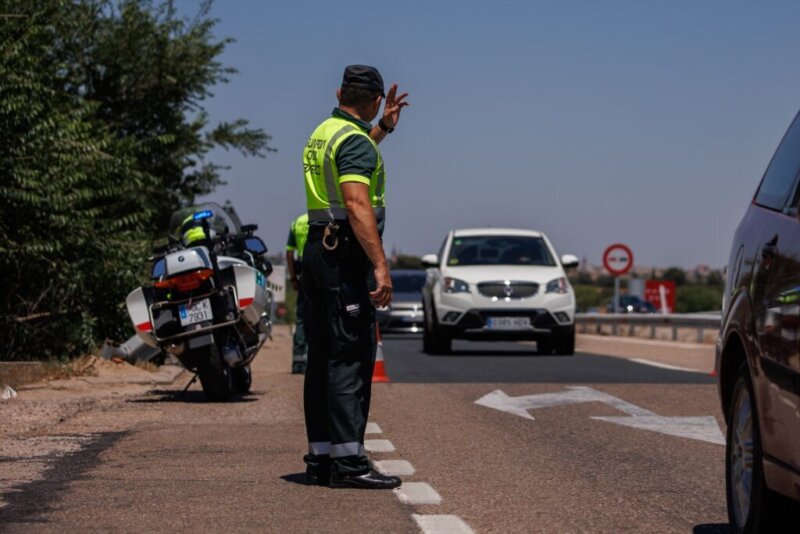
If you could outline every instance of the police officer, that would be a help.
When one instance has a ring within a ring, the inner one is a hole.
[[[308,343],[308,365],[305,378],[304,401],[309,453],[305,458],[307,483],[342,487],[390,489],[400,486],[400,478],[383,475],[373,470],[364,450],[363,441],[369,410],[372,376],[376,349],[374,306],[387,306],[391,300],[392,286],[381,240],[385,214],[384,194],[385,182],[384,164],[377,144],[394,130],[408,93],[397,95],[396,83],[385,96],[382,77],[374,67],[351,65],[345,69],[341,87],[337,92],[339,107],[311,133],[303,153],[305,181],[310,230],[303,256],[302,285],[307,299],[306,328]],[[383,116],[374,128],[370,123],[377,115],[385,97]]]
[[[308,213],[303,213],[290,224],[290,229],[286,247],[286,259],[288,272],[291,285],[297,293],[296,306],[296,319],[293,343],[292,374],[301,374],[305,372],[307,361],[307,347],[305,331],[305,299],[299,285],[302,269],[302,256],[308,234]]]

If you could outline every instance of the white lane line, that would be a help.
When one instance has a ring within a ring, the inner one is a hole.
[[[474,532],[460,517],[453,515],[433,515],[411,514],[424,534],[471,534]]]
[[[686,372],[701,373],[705,372],[700,370],[695,369],[671,365],[653,361],[645,359],[633,358],[629,358],[629,362],[630,361],[663,369],[681,371]]]
[[[421,482],[406,482],[394,491],[400,500],[405,504],[419,505],[426,504],[432,504],[436,505],[441,504],[442,498],[434,488],[427,483]]]
[[[376,423],[370,422],[367,423],[365,434],[381,434],[382,430],[380,426]]]
[[[393,452],[396,450],[393,444],[389,440],[383,439],[375,439],[371,440],[365,440],[364,443],[365,449],[370,452]]]
[[[373,462],[377,470],[386,475],[395,476],[410,476],[415,473],[415,469],[408,461],[402,460],[385,460],[383,461],[377,461]]]

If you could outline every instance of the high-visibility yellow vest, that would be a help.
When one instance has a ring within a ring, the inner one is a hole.
[[[305,244],[307,240],[309,231],[309,218],[307,213],[304,213],[291,223],[290,230],[292,233],[296,247],[287,247],[287,250],[297,250],[298,254],[298,257],[302,257]]]
[[[334,116],[327,119],[318,126],[309,139],[303,152],[304,169],[309,223],[346,220],[347,214],[342,197],[340,183],[348,181],[360,182],[369,185],[369,196],[377,219],[380,224],[385,216],[384,192],[385,188],[385,173],[383,161],[376,143],[368,135],[354,123],[342,118]],[[359,175],[340,175],[336,163],[336,154],[343,141],[354,135],[365,136],[377,151],[377,165],[369,179]]]

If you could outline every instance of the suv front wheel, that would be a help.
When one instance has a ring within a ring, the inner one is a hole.
[[[425,317],[423,335],[423,351],[430,355],[450,354],[452,348],[452,339],[440,330],[434,309],[425,310]]]

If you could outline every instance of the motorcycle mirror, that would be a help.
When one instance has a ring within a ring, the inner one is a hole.
[[[248,225],[243,225],[241,228],[242,233],[251,233],[257,230],[258,230],[258,225],[254,224],[246,224]]]
[[[251,253],[255,255],[259,255],[263,254],[267,252],[267,248],[261,238],[254,236],[252,236],[245,239],[243,245],[246,250]]]

